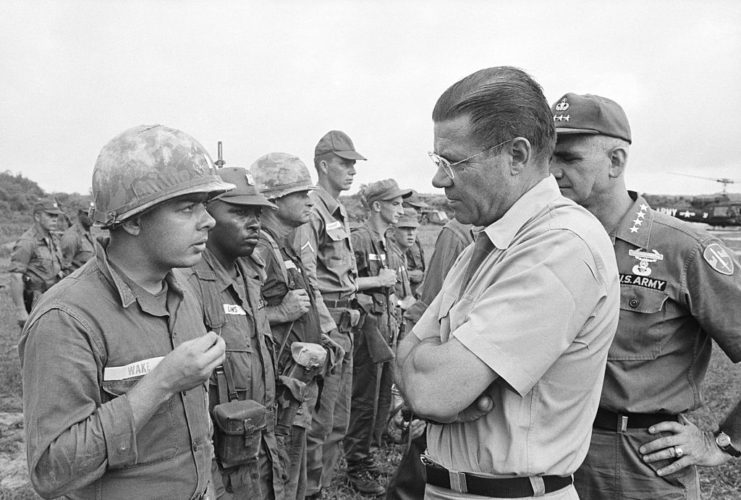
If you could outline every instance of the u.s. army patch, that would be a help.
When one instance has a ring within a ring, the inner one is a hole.
[[[707,263],[716,271],[725,275],[732,275],[734,271],[734,264],[733,260],[727,251],[727,250],[717,243],[712,243],[706,247],[703,253],[703,256]]]

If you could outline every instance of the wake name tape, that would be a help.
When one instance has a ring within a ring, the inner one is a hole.
[[[124,366],[114,367],[106,367],[104,370],[104,381],[114,381],[140,377],[145,375],[152,371],[159,363],[163,358],[162,356],[138,361]]]

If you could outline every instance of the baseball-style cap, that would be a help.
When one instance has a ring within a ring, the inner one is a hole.
[[[626,114],[620,105],[610,99],[595,95],[588,94],[582,95],[571,93],[567,93],[552,106],[553,117],[557,135],[582,134],[599,134],[614,137],[632,142],[630,127]]]
[[[396,223],[396,227],[403,228],[415,228],[419,227],[418,214],[416,210],[412,208],[405,208],[403,215],[400,216],[398,222]]]
[[[342,158],[350,160],[368,160],[356,151],[353,143],[349,136],[342,131],[332,130],[327,133],[320,139],[315,148],[314,156],[317,157],[328,153],[332,153]]]
[[[235,167],[224,167],[216,170],[216,174],[225,182],[235,185],[236,188],[214,198],[230,204],[253,206],[259,206],[277,209],[277,206],[272,203],[264,196],[259,192],[250,172],[243,168]]]
[[[60,209],[57,202],[52,199],[40,199],[34,204],[33,213],[46,212],[47,214],[60,215],[63,213]]]
[[[387,201],[397,197],[408,198],[412,193],[412,189],[400,189],[397,183],[394,179],[384,179],[386,180],[377,181],[369,184],[363,188],[361,193],[369,207],[374,201]]]

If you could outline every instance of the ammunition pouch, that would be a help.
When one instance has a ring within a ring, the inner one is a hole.
[[[322,334],[321,345],[327,352],[327,357],[326,368],[323,374],[334,373],[335,369],[342,364],[345,354],[345,350],[342,346],[332,339],[326,334]]]
[[[336,325],[339,332],[344,333],[350,333],[353,327],[357,326],[361,318],[360,312],[354,309],[344,308],[337,309],[328,309]]]
[[[215,455],[222,468],[226,469],[254,462],[258,459],[261,446],[262,434],[267,426],[268,411],[264,406],[254,400],[238,400],[231,379],[230,369],[226,366],[216,368],[216,374],[220,403],[213,408],[212,413],[215,426],[214,431],[214,441]]]

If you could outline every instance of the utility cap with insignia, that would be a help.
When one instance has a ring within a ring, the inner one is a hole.
[[[412,208],[405,208],[403,215],[400,216],[398,222],[396,223],[396,227],[401,228],[415,228],[419,227],[418,214],[416,210]]]
[[[400,189],[395,179],[386,179],[368,184],[361,189],[361,195],[364,199],[368,207],[370,207],[374,201],[386,201],[391,200],[397,197],[407,198],[412,195],[413,189]]]
[[[225,167],[216,170],[216,174],[225,182],[235,185],[237,187],[215,198],[216,199],[234,205],[259,206],[275,209],[278,208],[259,192],[250,172],[243,168],[237,167]]]
[[[258,189],[269,199],[276,199],[297,192],[307,191],[316,189],[312,182],[308,168],[298,157],[287,153],[275,152],[260,157],[251,165],[250,170],[256,182]]]
[[[55,200],[51,199],[41,199],[34,204],[33,213],[44,212],[48,214],[59,215],[63,213],[59,208],[58,204]]]
[[[572,93],[567,93],[552,106],[553,117],[557,135],[589,134],[602,135],[619,138],[631,143],[631,131],[627,117],[621,106],[614,101],[600,96],[588,94],[581,95]]]
[[[315,158],[329,153],[332,153],[342,158],[350,160],[368,160],[356,151],[353,143],[349,136],[342,131],[332,130],[327,133],[320,139],[315,148]]]

